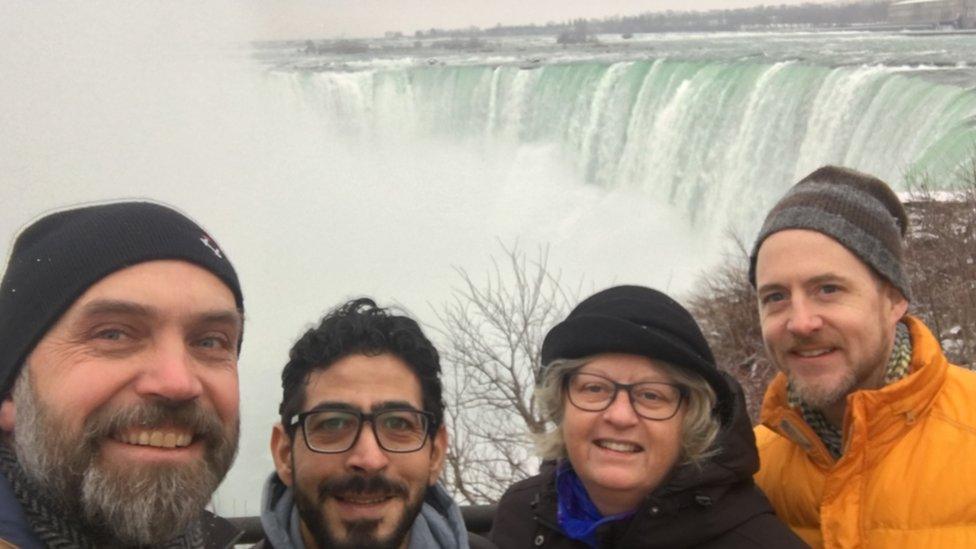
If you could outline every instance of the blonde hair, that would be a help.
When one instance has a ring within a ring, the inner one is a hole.
[[[714,390],[702,377],[666,362],[654,360],[654,364],[662,369],[676,383],[687,388],[686,412],[682,420],[680,465],[695,464],[715,455],[719,450],[713,446],[721,427],[719,417],[713,413],[717,400]],[[555,359],[544,368],[545,374],[535,391],[535,398],[541,409],[543,418],[554,425],[553,429],[535,436],[537,451],[542,459],[547,460],[567,457],[562,425],[566,405],[565,378],[592,360],[593,356],[577,359]]]

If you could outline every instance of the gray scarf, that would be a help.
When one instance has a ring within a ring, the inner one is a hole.
[[[799,410],[804,419],[824,443],[828,451],[835,459],[839,459],[843,453],[843,436],[840,428],[836,427],[827,420],[820,411],[809,406],[801,400],[794,390],[791,383],[788,387],[788,398],[790,406]],[[910,372],[912,349],[911,339],[907,326],[903,323],[897,323],[895,339],[891,355],[887,365],[883,384],[887,385],[906,377]]]
[[[408,549],[469,549],[468,536],[460,509],[440,483],[428,488],[421,510],[413,522],[409,536]],[[268,543],[276,549],[305,549],[300,530],[300,518],[294,503],[292,489],[283,484],[274,471],[266,480],[262,496],[262,506],[261,521]]]
[[[92,536],[88,529],[77,521],[68,516],[44,498],[41,493],[23,471],[13,451],[6,444],[0,443],[0,471],[9,482],[16,498],[21,505],[33,531],[38,539],[48,547],[54,549],[95,549],[109,547],[122,547],[117,543],[107,543]],[[161,549],[202,549],[204,545],[203,533],[200,522],[196,522],[185,533],[157,546]]]

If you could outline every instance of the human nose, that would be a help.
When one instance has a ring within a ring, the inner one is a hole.
[[[189,401],[199,397],[202,393],[202,384],[197,374],[193,359],[180,337],[169,337],[161,340],[154,348],[154,354],[147,363],[136,384],[136,392],[142,396],[177,402]]]
[[[348,452],[346,463],[347,467],[359,472],[372,473],[383,470],[388,465],[389,461],[387,454],[379,445],[371,420],[368,428],[365,420],[360,427],[361,431],[358,438],[353,446]]]
[[[627,390],[621,390],[617,391],[610,404],[604,412],[604,417],[606,421],[617,426],[624,427],[638,423],[638,418],[632,404],[630,396]]]
[[[807,336],[818,330],[822,327],[823,321],[817,310],[805,299],[794,299],[792,305],[787,322],[787,328],[792,334],[800,336]]]

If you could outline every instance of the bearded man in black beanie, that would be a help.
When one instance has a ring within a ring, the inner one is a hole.
[[[243,298],[235,270],[218,244],[193,221],[169,207],[147,202],[120,202],[75,208],[46,215],[25,228],[16,239],[0,287],[0,522],[0,543],[22,548],[169,547],[229,547],[238,536],[235,527],[203,510],[232,463],[237,447],[239,428],[237,364],[243,328]]]

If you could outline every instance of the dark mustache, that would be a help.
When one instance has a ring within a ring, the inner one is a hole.
[[[330,496],[344,496],[368,494],[383,497],[407,497],[408,489],[404,484],[393,481],[383,476],[347,475],[324,480],[319,485],[319,500],[323,501]]]

